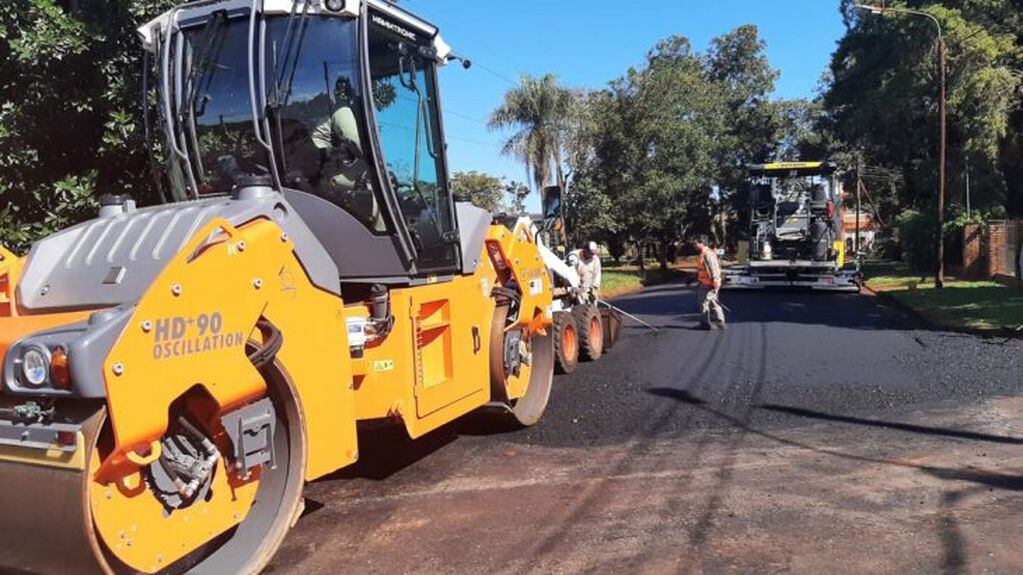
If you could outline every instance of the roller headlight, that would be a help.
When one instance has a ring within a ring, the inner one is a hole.
[[[346,0],[325,0],[324,4],[326,8],[330,11],[336,12],[340,12],[344,10],[346,6]]]
[[[23,353],[21,359],[21,365],[22,379],[26,384],[34,387],[38,387],[43,385],[47,382],[50,365],[49,352],[45,348],[34,346],[29,346]]]

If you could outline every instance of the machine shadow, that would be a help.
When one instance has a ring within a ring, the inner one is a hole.
[[[356,463],[317,481],[361,479],[382,481],[432,455],[464,437],[491,436],[512,433],[521,429],[508,424],[487,408],[482,408],[417,439],[410,438],[401,422],[373,422],[359,426],[358,432],[360,451],[360,458]]]
[[[449,445],[458,439],[458,434],[448,425],[416,440],[411,439],[403,426],[399,423],[373,423],[369,425],[360,425],[358,431],[360,451],[358,461],[354,464],[318,480],[320,482],[339,480],[362,479],[381,481],[388,478]]]

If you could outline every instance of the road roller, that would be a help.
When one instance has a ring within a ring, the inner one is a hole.
[[[37,573],[256,573],[264,569],[303,510],[303,485],[357,462],[361,448],[374,449],[371,432],[358,445],[357,426],[390,420],[415,439],[474,411],[500,427],[535,425],[547,407],[553,377],[552,284],[529,221],[503,222],[451,195],[438,83],[440,69],[453,62],[469,65],[443,41],[436,26],[388,2],[377,0],[214,0],[180,5],[139,28],[146,64],[143,103],[159,204],[140,208],[131,197],[106,189],[96,218],[41,239],[23,257],[0,249],[0,571]]]

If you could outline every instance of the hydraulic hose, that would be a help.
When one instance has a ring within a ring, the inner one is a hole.
[[[273,361],[277,353],[283,345],[283,333],[267,320],[262,318],[257,322],[257,326],[264,337],[265,341],[262,347],[253,352],[248,356],[253,365],[258,369],[262,369]]]

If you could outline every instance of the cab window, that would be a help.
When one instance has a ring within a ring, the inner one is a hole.
[[[376,234],[386,233],[387,229],[377,191],[374,186],[363,116],[364,97],[361,90],[357,45],[357,23],[353,20],[328,17],[311,16],[306,23],[289,37],[287,19],[272,19],[268,25],[267,74],[270,78],[268,92],[270,131],[280,151],[281,175],[285,186],[315,194],[345,209]]]
[[[370,25],[369,42],[370,66],[377,125],[388,178],[398,198],[401,215],[408,228],[418,255],[417,267],[423,271],[442,271],[454,268],[457,263],[458,245],[443,159],[443,145],[440,139],[435,64],[421,55],[419,42],[408,37],[412,33],[392,25],[385,27],[377,23],[380,17],[375,17]]]

